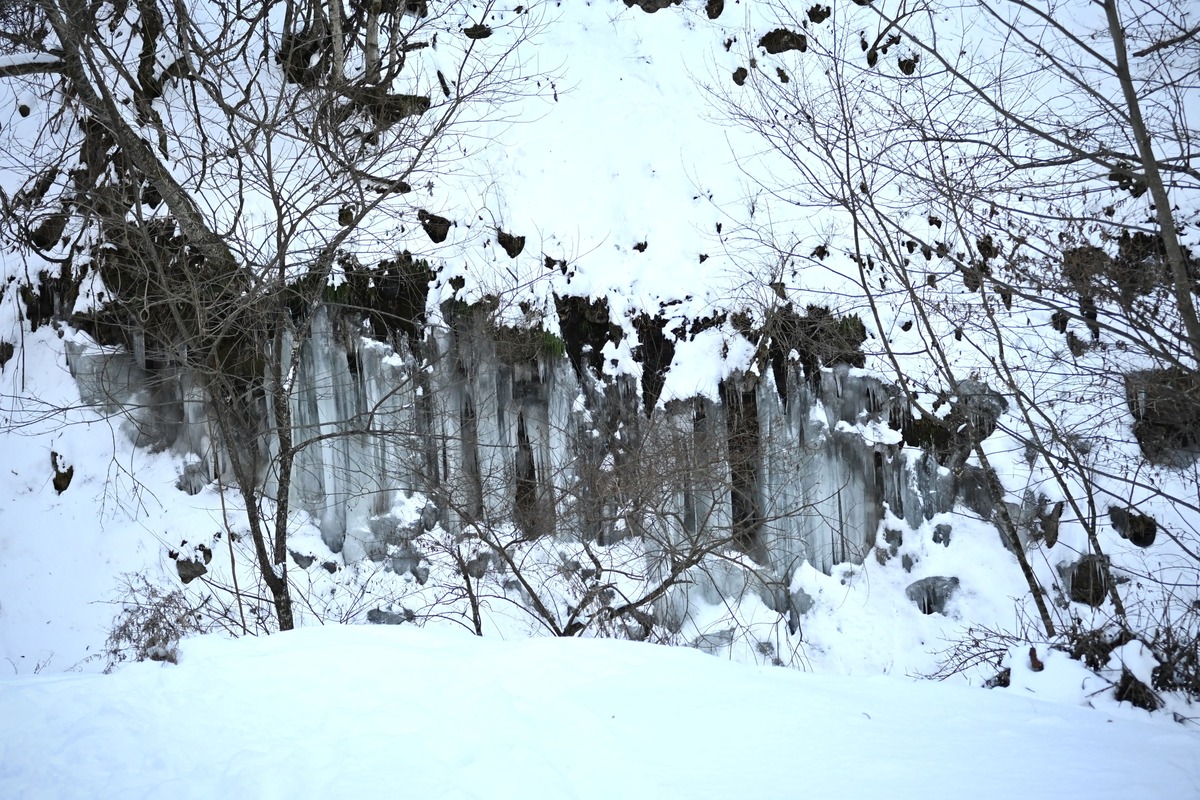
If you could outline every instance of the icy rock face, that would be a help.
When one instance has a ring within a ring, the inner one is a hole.
[[[1107,557],[1090,554],[1086,554],[1073,563],[1059,565],[1059,571],[1067,584],[1069,597],[1073,601],[1086,604],[1097,608],[1104,604],[1110,587],[1108,582],[1110,571]]]
[[[1113,526],[1120,536],[1138,547],[1147,548],[1153,544],[1156,536],[1158,525],[1154,518],[1131,509],[1125,509],[1115,506],[1109,506],[1109,516]]]
[[[915,525],[952,505],[955,492],[943,470],[919,457],[910,465],[898,434],[886,426],[893,395],[879,382],[842,366],[805,379],[798,368],[789,371],[786,395],[769,380],[737,375],[726,380],[720,402],[702,398],[671,402],[648,413],[634,376],[598,376],[584,365],[583,378],[540,332],[497,330],[467,316],[429,334],[419,354],[360,337],[343,347],[328,315],[322,311],[304,348],[293,406],[297,442],[341,431],[300,450],[293,482],[293,501],[314,514],[329,545],[350,560],[371,555],[381,545],[404,545],[416,532],[386,530],[389,509],[417,494],[432,498],[438,521],[450,530],[512,521],[528,535],[556,534],[610,543],[629,535],[645,536],[663,545],[706,538],[745,552],[770,573],[784,577],[805,560],[826,573],[836,562],[861,561],[872,545],[886,506]]]
[[[291,502],[314,517],[327,544],[347,561],[417,558],[410,545],[423,530],[514,525],[522,536],[558,535],[611,544],[627,536],[644,536],[665,559],[683,543],[705,542],[715,550],[744,553],[765,578],[786,585],[793,570],[806,561],[826,573],[838,562],[860,562],[873,545],[886,509],[914,526],[954,505],[957,490],[948,470],[904,443],[886,421],[894,417],[894,394],[878,380],[844,366],[807,372],[796,364],[764,376],[738,372],[723,381],[719,398],[674,399],[651,409],[662,375],[599,375],[584,349],[539,330],[497,329],[485,314],[462,310],[419,340],[399,334],[390,345],[364,336],[353,321],[320,307],[300,348],[291,408],[296,449]],[[68,357],[86,399],[116,409],[138,406],[135,435],[188,455],[187,491],[197,491],[201,476],[213,476],[214,448],[204,397],[190,376],[162,371],[150,377],[135,354],[73,343]],[[745,577],[732,570],[703,590],[719,596]],[[268,496],[277,484],[273,458],[263,457],[263,480]],[[278,442],[266,434],[257,446],[267,457],[277,453]],[[263,431],[274,429],[268,403],[262,402]]]
[[[959,588],[960,582],[957,577],[932,576],[916,580],[906,588],[906,595],[920,610],[924,614],[928,615],[933,613],[944,614],[946,605]]]

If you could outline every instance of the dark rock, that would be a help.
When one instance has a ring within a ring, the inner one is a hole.
[[[1099,340],[1098,308],[1094,298],[1106,276],[1111,272],[1112,260],[1103,249],[1092,246],[1084,246],[1067,250],[1063,253],[1062,268],[1063,274],[1079,298],[1080,314],[1085,320],[1094,340]]]
[[[720,655],[727,652],[735,638],[735,629],[731,628],[710,633],[701,634],[689,642],[689,646],[700,650],[710,655]]]
[[[733,73],[733,79],[736,85],[743,86],[748,76],[748,72],[745,67],[739,66]]]
[[[777,54],[793,50],[803,52],[807,51],[807,40],[805,36],[786,29],[781,28],[764,35],[759,41],[759,46],[764,47],[769,54]]]
[[[675,350],[675,343],[665,332],[669,322],[661,315],[652,317],[647,314],[641,314],[632,321],[640,343],[634,350],[634,355],[642,365],[642,397],[645,411],[647,415],[653,414],[665,383],[665,378],[673,361]]]
[[[958,382],[958,393],[959,401],[956,406],[971,424],[989,431],[982,439],[995,430],[996,421],[1007,410],[1008,404],[1004,397],[991,389],[986,383],[970,379],[965,379]]]
[[[1161,701],[1152,689],[1136,677],[1127,668],[1122,668],[1122,672],[1114,691],[1114,698],[1119,702],[1129,702],[1136,707],[1152,712],[1159,709],[1161,705]]]
[[[424,554],[411,540],[411,535],[416,532],[407,528],[406,530],[383,534],[376,546],[368,549],[367,556],[378,562],[388,558],[391,570],[398,575],[411,574],[421,586],[428,581],[429,567],[422,565]]]
[[[404,608],[399,612],[388,611],[376,608],[372,609],[367,612],[367,621],[372,624],[393,625],[399,625],[407,622],[411,623],[416,620],[416,616],[411,610]]]
[[[1069,651],[1071,658],[1084,664],[1092,671],[1099,671],[1105,668],[1114,650],[1134,640],[1133,635],[1126,631],[1115,633],[1101,629],[1070,634],[1068,640],[1070,647]],[[1064,574],[1069,573],[1069,568]]]
[[[931,450],[941,465],[949,467],[957,473],[965,468],[965,463],[977,444],[991,435],[995,430],[999,419],[1008,407],[1006,399],[983,382],[963,378],[958,384],[956,397],[939,397],[932,410],[936,411],[948,402],[952,410],[942,418],[905,415],[895,420],[907,444]]]
[[[475,579],[479,579],[483,578],[490,563],[490,554],[484,553],[474,557],[465,563],[465,572],[467,576]]]
[[[36,228],[30,230],[29,239],[32,245],[40,250],[47,251],[53,249],[61,240],[69,218],[66,213],[56,213],[43,218]]]
[[[941,523],[935,526],[933,537],[933,541],[947,547],[949,546],[951,538],[952,528],[949,524]]]
[[[1011,681],[1011,668],[1005,667],[995,675],[984,682],[984,687],[989,689],[994,688],[1009,688]]]
[[[724,0],[708,0],[705,8],[708,19],[718,19],[724,8]]]
[[[1089,349],[1088,345],[1076,335],[1074,331],[1068,331],[1067,336],[1068,349],[1075,358],[1082,357]]]
[[[1092,554],[1084,556],[1077,562],[1067,568],[1066,573],[1069,583],[1069,595],[1072,601],[1079,602],[1094,607],[1101,607],[1108,595],[1108,587],[1109,567],[1107,558]]]
[[[386,128],[412,116],[417,116],[428,111],[431,106],[431,98],[427,96],[403,94],[392,94],[380,87],[359,87],[347,95],[349,101],[341,107],[342,113],[360,112],[368,116],[374,123],[382,128]]]
[[[988,472],[978,465],[967,464],[963,466],[953,478],[954,497],[969,509],[985,519],[992,520],[996,510],[995,495]],[[1002,533],[1005,545],[1011,549],[1011,544]]]
[[[432,530],[439,524],[439,511],[437,505],[432,502],[427,502],[422,509],[421,516],[421,526],[423,530],[427,532]]]
[[[298,32],[285,32],[281,40],[280,50],[276,53],[275,60],[282,68],[287,82],[309,86],[315,83],[320,71],[319,63],[314,63],[316,58],[329,43],[327,34],[306,26]]]
[[[1065,507],[1064,501],[1058,501],[1050,512],[1041,514],[1039,518],[1041,533],[1045,540],[1047,547],[1051,548],[1057,543],[1058,539],[1060,518]]]
[[[1116,294],[1123,307],[1128,308],[1135,298],[1149,294],[1163,283],[1166,275],[1162,237],[1140,231],[1130,235],[1127,230],[1117,242],[1117,256],[1113,258],[1101,248],[1092,246],[1074,247],[1062,253],[1062,274],[1079,295],[1091,297],[1102,291],[1107,294]]]
[[[193,496],[200,493],[211,482],[203,462],[193,462],[185,465],[183,470],[175,485],[177,489]]]
[[[0,340],[0,370],[2,370],[7,362],[12,359],[15,352],[14,345],[8,342]]]
[[[1160,235],[1139,231],[1132,233],[1124,231],[1118,241],[1118,253],[1110,267],[1110,276],[1118,288],[1122,302],[1127,308],[1135,297],[1150,294],[1169,277],[1165,259],[1165,246]]]
[[[624,0],[626,7],[636,6],[648,13],[653,13],[659,10],[675,5],[681,4],[683,0]]]
[[[763,527],[763,507],[758,492],[763,433],[758,408],[758,397],[753,384],[742,378],[730,377],[720,382],[718,389],[720,398],[726,410],[725,426],[727,439],[732,539],[736,546],[765,563],[762,535]]]
[[[1192,464],[1200,453],[1200,381],[1193,372],[1179,368],[1130,372],[1125,377],[1126,400],[1134,420],[1133,431],[1143,453],[1151,462],[1168,466],[1184,467]]]
[[[497,241],[510,258],[515,258],[523,251],[526,241],[526,237],[522,236],[515,236],[497,228]]]
[[[946,604],[960,586],[960,580],[956,577],[930,576],[914,582],[906,588],[906,596],[920,609],[923,614],[929,615],[935,613],[944,614]]]
[[[303,554],[297,552],[289,549],[289,554],[298,567],[303,570],[307,570],[316,560],[315,556]]]
[[[903,544],[903,534],[901,530],[892,528],[885,528],[883,532],[883,536],[887,546],[886,553],[888,558],[895,557],[898,553],[899,549]]]
[[[1091,334],[1093,342],[1099,341],[1101,329],[1098,321],[1099,315],[1099,310],[1092,295],[1080,295],[1079,305],[1080,313]]]
[[[1131,509],[1123,509],[1115,506],[1109,508],[1110,519],[1114,528],[1121,536],[1137,546],[1145,548],[1151,546],[1155,541],[1157,529],[1157,522],[1153,517],[1135,511]]]
[[[788,609],[790,613],[801,616],[807,613],[811,608],[814,602],[813,598],[803,589],[798,589],[788,593]]]
[[[857,315],[837,316],[824,307],[808,305],[802,317],[792,305],[772,310],[763,327],[771,332],[768,354],[778,390],[785,403],[788,382],[786,375],[792,350],[798,355],[805,380],[819,382],[821,369],[843,364],[861,368],[866,362],[861,347],[867,336],[865,327]]]
[[[464,35],[468,38],[474,40],[478,40],[485,39],[491,36],[493,32],[489,26],[480,23],[471,26],[463,30]]]
[[[819,4],[815,4],[807,10],[808,19],[815,24],[819,24],[828,18],[832,13],[831,7],[827,5],[823,6]]]
[[[180,557],[175,559],[177,572],[182,582],[186,584],[197,578],[207,574],[207,568],[202,561],[194,560]]]
[[[73,477],[74,470],[73,465],[61,468],[63,463],[62,458],[58,453],[52,451],[51,454],[52,467],[54,471],[54,475],[52,481],[53,486],[57,493],[61,495],[69,486]]]
[[[448,235],[451,224],[450,220],[438,215],[431,214],[423,209],[418,210],[418,219],[424,230],[430,238],[433,243],[441,243],[445,241]]]
[[[786,617],[789,631],[793,635],[801,631],[801,619],[811,608],[814,602],[813,598],[803,589],[792,591],[785,585],[779,583],[765,599],[769,600],[771,609],[776,612]]]
[[[586,379],[588,367],[597,374],[601,374],[603,362],[602,353],[608,341],[619,342],[622,336],[622,329],[611,320],[607,299],[592,300],[588,298],[556,295],[555,300],[561,334],[568,357],[579,380]]]

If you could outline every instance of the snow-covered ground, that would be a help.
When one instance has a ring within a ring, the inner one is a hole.
[[[1170,711],[1151,714],[1111,700],[1111,685],[1057,651],[1039,651],[1046,669],[1034,673],[1024,651],[1011,654],[1011,687],[993,690],[906,677],[936,665],[938,652],[970,622],[1012,623],[1010,593],[1020,592],[1015,569],[996,569],[1003,552],[987,525],[924,554],[937,570],[960,574],[971,588],[942,615],[922,616],[902,595],[909,576],[896,563],[839,568],[832,577],[803,569],[796,579],[814,599],[801,637],[786,642],[814,672],[731,662],[692,650],[604,640],[475,638],[456,627],[328,626],[231,641],[215,636],[184,640],[179,664],[131,663],[108,675],[93,674],[107,663],[99,651],[114,613],[119,573],[140,570],[167,587],[175,581],[164,551],[182,539],[219,528],[219,502],[212,491],[191,498],[175,490],[176,456],[136,450],[114,422],[77,409],[66,427],[38,417],[27,393],[21,406],[3,411],[10,422],[26,422],[7,431],[0,526],[0,640],[6,662],[0,680],[0,798],[180,797],[706,797],[772,796],[925,798],[929,796],[1108,798],[1195,796],[1200,790],[1200,734],[1194,724],[1176,724]],[[46,327],[26,341],[37,383],[26,388],[54,407],[79,402],[52,331]],[[76,469],[70,488],[58,495],[50,482],[49,451],[61,452]]]
[[[108,676],[10,677],[0,680],[0,795],[10,798],[182,797],[693,798],[776,797],[925,799],[932,796],[986,798],[1184,798],[1200,794],[1200,736],[1169,721],[1099,699],[1094,709],[1075,704],[1087,676],[1076,663],[1050,652],[1044,672],[1019,674],[1013,688],[993,692],[884,677],[850,679],[725,662],[690,650],[607,640],[536,639],[507,642],[402,627],[316,627],[265,638],[230,641],[210,637],[187,642],[178,667],[142,662]]]
[[[1056,651],[1039,650],[1045,671],[1033,672],[1025,650],[1011,654],[1012,686],[994,691],[910,679],[937,669],[941,653],[975,624],[1018,634],[1034,629],[1020,572],[990,523],[955,514],[952,547],[912,535],[888,564],[839,565],[830,576],[801,566],[792,583],[813,601],[796,634],[763,604],[692,609],[692,634],[719,633],[733,620],[745,637],[735,654],[753,663],[781,657],[810,672],[725,662],[698,652],[617,642],[529,639],[499,603],[486,640],[457,629],[312,627],[273,638],[185,640],[179,666],[142,663],[97,676],[106,665],[104,640],[122,601],[122,574],[139,573],[168,588],[179,585],[167,551],[225,529],[221,497],[212,486],[192,497],[175,489],[181,458],[133,448],[121,421],[83,408],[63,352],[74,331],[47,325],[31,333],[17,292],[0,293],[0,340],[18,344],[17,356],[0,370],[0,797],[279,796],[882,797],[1186,797],[1200,795],[1200,747],[1192,711],[1175,698],[1155,716],[1111,700],[1111,684]],[[605,297],[619,323],[641,310],[699,317],[755,291],[746,268],[763,254],[748,237],[772,206],[756,182],[775,168],[758,143],[716,118],[704,86],[727,86],[768,23],[731,2],[722,21],[709,24],[698,1],[648,15],[619,1],[548,6],[548,27],[536,43],[536,67],[556,81],[472,141],[472,153],[421,196],[421,203],[456,223],[447,245],[437,250],[405,211],[406,232],[386,242],[440,262],[442,293],[455,273],[466,275],[468,300],[492,290],[546,303],[553,292]],[[754,343],[717,329],[680,344],[662,399],[715,392],[716,382],[749,361]],[[1161,589],[1146,579],[1196,568],[1166,541],[1145,552],[1117,537],[1100,514],[1105,548],[1135,579],[1121,590],[1143,601]],[[862,310],[846,261],[807,261],[787,281],[788,300]],[[30,142],[53,109],[46,102],[25,118],[8,111],[0,184],[14,194]],[[1074,406],[1087,433],[1105,438],[1104,457],[1137,457],[1119,388],[1101,431],[1091,401]],[[1020,445],[998,434],[988,444],[1016,501],[1024,488],[1058,490],[1024,462]],[[922,615],[904,595],[905,585],[922,576],[956,576],[963,585],[942,614]],[[1043,581],[1053,583],[1063,550],[1087,550],[1078,520],[1064,519],[1058,551],[1035,545],[1032,560]],[[1021,335],[1034,366],[1065,355],[1065,339],[1027,321]],[[491,240],[495,225],[530,239],[521,259],[507,260]],[[5,252],[0,277],[30,280],[42,263]],[[1124,648],[1110,665],[1116,676],[1123,664],[1148,681],[1148,664],[1135,648]],[[1164,502],[1150,510],[1184,532],[1190,517]],[[796,235],[809,249],[829,222],[815,215]],[[1072,605],[1060,612],[1097,626],[1109,612]],[[338,589],[317,566],[304,598]],[[66,492],[55,491],[52,465],[75,470]],[[1174,486],[1182,471],[1157,469],[1146,484]],[[228,581],[228,552],[218,552],[208,577]],[[546,256],[570,263],[572,275],[544,267]],[[879,348],[870,341],[868,367],[880,370]],[[954,351],[964,370],[980,361]],[[901,568],[904,555],[918,563],[916,574]]]
[[[169,576],[162,566],[165,549],[200,526],[211,534],[212,519],[175,488],[178,457],[136,449],[122,429],[123,417],[106,418],[82,404],[66,363],[63,344],[48,326],[24,337],[24,365],[9,364],[0,375],[0,420],[3,424],[0,519],[0,672],[21,674],[103,669],[104,663],[88,659],[98,653],[117,608],[113,603],[122,573],[145,571],[154,580]],[[59,456],[60,469],[73,469],[69,487],[60,494],[53,486],[52,452]]]

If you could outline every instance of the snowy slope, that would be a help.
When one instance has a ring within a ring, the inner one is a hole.
[[[1197,768],[1180,731],[1106,719],[1092,712],[1019,703],[978,692],[880,681],[851,683],[720,666],[696,656],[600,643],[466,643],[405,632],[300,633],[279,642],[196,643],[179,671],[142,665],[105,678],[5,683],[3,718],[40,720],[28,738],[4,731],[4,762],[3,785],[38,796],[82,794],[89,780],[142,795],[186,766],[197,777],[181,794],[305,792],[380,789],[375,769],[403,755],[414,786],[453,795],[452,775],[465,773],[463,793],[480,792],[490,774],[515,793],[532,782],[590,793],[729,796],[746,785],[777,794],[889,794],[899,784],[1013,792],[1015,782],[1097,798],[1195,792]],[[521,299],[547,310],[554,292],[607,298],[615,320],[672,302],[667,315],[692,318],[771,300],[775,292],[747,278],[783,275],[752,233],[776,215],[803,252],[842,222],[768,196],[755,181],[789,176],[776,159],[712,111],[705,87],[729,82],[769,24],[759,5],[729,3],[722,20],[711,22],[697,1],[649,15],[616,0],[551,4],[526,68],[539,82],[521,105],[462,134],[463,159],[448,151],[414,202],[455,222],[447,244],[435,248],[416,221],[416,204],[385,218],[361,237],[389,252],[406,248],[443,268],[434,302],[450,296],[449,278],[467,276],[466,300],[496,292],[515,316]],[[222,529],[220,497],[212,489],[190,498],[174,489],[178,457],[135,450],[115,421],[80,408],[55,329],[27,330],[16,291],[0,297],[0,339],[23,342],[22,357],[4,366],[0,454],[0,672],[99,670],[105,660],[86,661],[102,645],[122,572],[139,571],[174,586],[168,549]],[[952,548],[909,535],[902,554],[916,558],[924,575],[957,575],[966,588],[942,614],[923,616],[903,594],[916,575],[873,561],[826,576],[802,568],[794,580],[814,601],[797,637],[766,607],[696,609],[695,636],[721,632],[733,621],[750,633],[736,652],[747,661],[770,661],[760,642],[782,641],[794,664],[825,673],[899,676],[933,671],[940,651],[973,624],[1014,631],[1032,627],[1012,601],[1028,591],[991,525],[962,515]],[[755,343],[716,329],[679,345],[664,398],[715,395],[716,382],[751,362]],[[808,261],[786,281],[788,299],[862,313],[864,303],[847,260]],[[1056,405],[1119,465],[1136,457],[1118,387],[1088,388],[1110,405]],[[1019,303],[1006,319],[1033,373],[1067,359],[1065,342]],[[1018,442],[1001,434],[989,446],[1010,490],[1059,491],[1044,473],[1023,463]],[[1101,518],[1106,548],[1140,579],[1189,562],[1168,548],[1146,554],[1118,538]],[[25,118],[8,102],[4,165],[17,166],[53,108],[47,101]],[[1035,568],[1051,584],[1063,552],[1087,549],[1078,520],[1064,519],[1059,551],[1035,550]],[[293,773],[265,767],[277,747],[254,711],[286,713],[283,747],[295,753]],[[920,336],[897,327],[911,311],[899,300],[875,335],[922,355]],[[1187,531],[1192,516],[1144,490],[1129,491],[1125,504],[1152,503],[1159,520]],[[1100,687],[1063,665],[1064,686],[1039,689],[1074,703]],[[944,344],[965,372],[986,366],[989,354],[953,342],[943,319]],[[1078,762],[1045,757],[1047,735],[1070,728],[1061,738],[1089,757]],[[510,260],[494,242],[495,226],[530,239],[524,254]],[[173,723],[188,702],[245,716]],[[45,264],[5,252],[2,276],[28,278]],[[60,495],[51,484],[51,451],[75,468],[72,486]],[[1188,476],[1155,468],[1144,483],[1178,492]],[[530,632],[498,612],[488,632],[513,637]],[[515,686],[564,685],[553,694],[515,694],[498,674],[508,671]],[[1047,379],[1043,397],[1072,399],[1078,386]],[[608,703],[630,721],[610,731],[601,712]],[[425,82],[443,54],[415,55]],[[1156,756],[1149,745],[1162,741],[1167,769],[1145,770]],[[868,341],[869,368],[887,374],[877,346]],[[661,714],[676,715],[672,733],[653,734]],[[314,230],[337,215],[332,204],[312,216]],[[224,552],[210,569],[217,580],[229,579]],[[919,355],[905,362],[912,375],[929,376]],[[571,274],[544,267],[544,256],[567,261]],[[332,590],[317,568],[311,597]],[[223,184],[200,187],[219,209]],[[465,740],[464,753],[445,754],[446,741]],[[390,738],[398,723],[412,734],[399,744]],[[963,709],[931,720],[926,708]],[[154,730],[149,750],[132,732]],[[76,747],[53,760],[60,739]],[[1146,785],[1114,784],[1111,773]],[[1093,353],[1084,367],[1110,363]],[[713,692],[722,680],[742,689]],[[20,186],[6,169],[3,187]],[[517,19],[505,6],[499,22]]]
[[[1200,785],[1200,739],[1194,731],[1098,700],[1096,709],[1074,705],[1087,678],[1075,663],[1052,655],[1044,672],[1030,675],[1022,688],[989,692],[887,678],[852,679],[730,664],[691,651],[612,641],[542,639],[508,643],[404,628],[326,627],[233,642],[208,638],[188,642],[180,665],[136,664],[108,677],[0,678],[0,795],[15,798],[267,797],[604,798],[858,797],[1089,798],[1193,797]]]
[[[210,534],[216,524],[212,514],[174,487],[181,464],[176,456],[133,448],[121,416],[105,417],[83,404],[64,358],[62,341],[49,326],[25,337],[24,364],[9,364],[0,375],[0,419],[3,423],[0,529],[0,671],[19,674],[102,668],[104,662],[87,660],[97,654],[119,605],[114,605],[122,573],[145,571],[152,580],[173,579],[161,565],[166,549],[179,543],[175,538]],[[72,469],[69,486],[59,494],[53,485],[52,453],[59,455],[59,469]]]

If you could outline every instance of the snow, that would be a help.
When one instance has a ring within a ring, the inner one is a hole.
[[[1074,662],[1049,658],[1046,670],[1018,689],[985,691],[886,677],[848,679],[730,663],[694,651],[617,641],[539,639],[505,642],[408,627],[326,627],[234,641],[207,637],[186,642],[179,666],[142,663],[106,676],[7,677],[0,682],[0,796],[25,798],[210,797],[576,797],[580,798],[879,797],[920,800],[933,796],[1010,799],[1014,796],[1076,798],[1184,797],[1194,795],[1200,776],[1200,735],[1172,723],[1102,703],[1090,709],[1062,697],[1061,682],[1075,680]]]
[[[0,670],[0,741],[0,797],[182,796],[752,796],[1183,797],[1200,792],[1196,711],[1175,697],[1155,716],[1110,699],[1123,668],[1148,682],[1156,662],[1137,641],[1117,649],[1099,675],[1039,644],[1044,671],[1033,671],[1025,645],[1008,649],[1009,689],[974,688],[996,671],[990,663],[943,684],[911,680],[938,670],[948,647],[978,627],[1031,637],[1028,590],[993,526],[962,510],[909,524],[889,514],[885,523],[904,538],[884,564],[867,548],[824,572],[799,556],[780,586],[808,603],[795,625],[753,593],[732,605],[700,585],[667,598],[683,619],[675,639],[744,663],[723,661],[696,651],[617,642],[525,639],[540,629],[500,587],[483,613],[484,640],[462,635],[461,621],[431,620],[428,629],[324,626],[267,638],[186,640],[181,665],[134,664],[106,676],[62,674],[104,669],[103,641],[124,600],[121,575],[140,572],[160,586],[180,587],[168,552],[184,541],[214,547],[211,581],[253,580],[252,556],[214,535],[245,527],[233,492],[184,495],[174,484],[195,453],[149,452],[130,444],[131,421],[84,407],[63,348],[93,348],[82,334],[48,324],[30,332],[17,291],[0,292],[0,340],[18,344],[18,355],[0,371]],[[461,300],[496,292],[503,321],[526,322],[519,302],[550,310],[552,293],[605,299],[625,338],[604,348],[606,374],[639,375],[631,317],[643,312],[693,320],[742,305],[758,310],[782,300],[760,278],[784,279],[787,300],[860,312],[870,331],[866,375],[893,375],[878,343],[890,337],[926,409],[944,387],[930,369],[924,338],[940,339],[957,371],[993,377],[992,352],[953,338],[954,314],[969,318],[979,304],[942,270],[938,294],[946,311],[930,331],[903,329],[912,301],[885,297],[879,331],[866,312],[858,274],[845,260],[801,261],[791,274],[756,235],[771,219],[789,256],[838,237],[838,217],[762,190],[755,181],[795,182],[793,172],[710,108],[710,94],[753,54],[765,7],[728,4],[723,21],[709,23],[697,1],[649,15],[620,2],[572,2],[550,8],[517,86],[539,81],[516,108],[484,109],[426,171],[432,182],[415,202],[456,222],[446,247],[432,248],[408,208],[369,224],[352,244],[390,254],[406,247],[442,267],[439,302],[456,274],[469,278]],[[1022,308],[1020,299],[1003,321],[1010,358],[1027,372],[1026,389],[1055,421],[1091,442],[1104,548],[1133,580],[1122,588],[1134,614],[1153,615],[1159,587],[1145,577],[1194,576],[1195,565],[1164,539],[1146,552],[1118,538],[1104,513],[1109,500],[1148,511],[1176,531],[1196,531],[1194,514],[1169,496],[1194,497],[1195,474],[1139,464],[1139,484],[1123,481],[1123,465],[1138,461],[1120,383],[1102,378],[1140,364],[1138,355],[1100,348],[1074,360],[1039,308]],[[442,599],[381,562],[361,561],[329,575],[321,563],[338,561],[312,520],[298,513],[289,547],[317,564],[289,572],[313,623]],[[718,401],[720,382],[752,364],[758,346],[728,323],[679,337],[658,405],[698,397]],[[55,91],[31,79],[3,81],[0,187],[14,197],[33,164],[57,163],[61,150],[42,145]],[[1012,408],[984,448],[1017,502],[1025,489],[1056,501],[1067,491],[1019,446],[1027,427]],[[1083,521],[1066,512],[1057,550],[1034,545],[1030,559],[1044,585],[1057,586],[1060,566],[1088,549]],[[899,432],[877,422],[836,420],[814,402],[809,427],[883,447],[899,443]],[[912,581],[940,575],[961,581],[944,614],[923,615],[904,596]],[[373,344],[377,400],[412,359]],[[550,583],[575,544],[552,542],[524,551]],[[1104,625],[1112,611],[1066,603],[1051,610],[1059,624]],[[50,263],[5,251],[0,278],[29,280]],[[450,44],[412,55],[422,80],[461,54]],[[272,227],[261,197],[251,196],[240,223],[251,241]],[[194,187],[216,219],[229,213],[226,183]],[[496,225],[530,241],[512,264],[492,241]],[[299,240],[330,226],[338,206],[315,202]],[[424,508],[414,494],[371,519],[412,521]],[[93,270],[75,309],[92,309],[107,290]],[[70,488],[55,492],[51,462],[75,468]],[[388,464],[389,491],[402,482],[404,464]],[[543,268],[545,256],[567,261],[570,274]],[[361,503],[370,490],[347,486],[336,491]],[[825,494],[840,502],[844,479],[825,483]],[[934,539],[939,524],[954,528],[949,547]],[[378,475],[357,450],[355,473]],[[585,418],[583,394],[566,399]],[[340,501],[326,512],[354,517]]]
[[[117,589],[120,573],[144,570],[152,576],[168,577],[159,565],[165,548],[214,524],[202,509],[188,508],[174,486],[181,460],[167,454],[153,454],[132,447],[119,417],[105,418],[80,403],[79,391],[66,365],[61,342],[49,326],[24,336],[25,364],[9,362],[0,374],[0,418],[4,431],[0,516],[0,663],[15,673],[104,667],[87,659],[98,651],[115,611],[108,603]],[[68,489],[59,495],[52,485],[52,453],[75,470]]]
[[[674,357],[665,379],[658,405],[664,406],[670,401],[701,397],[717,402],[720,398],[719,389],[720,383],[749,362],[755,351],[755,345],[726,325],[721,327],[702,331],[689,338],[676,344]]]
[[[20,53],[18,54],[10,54],[0,55],[0,70],[23,66],[24,65],[52,65],[57,64],[62,60],[58,57],[48,53]]]

